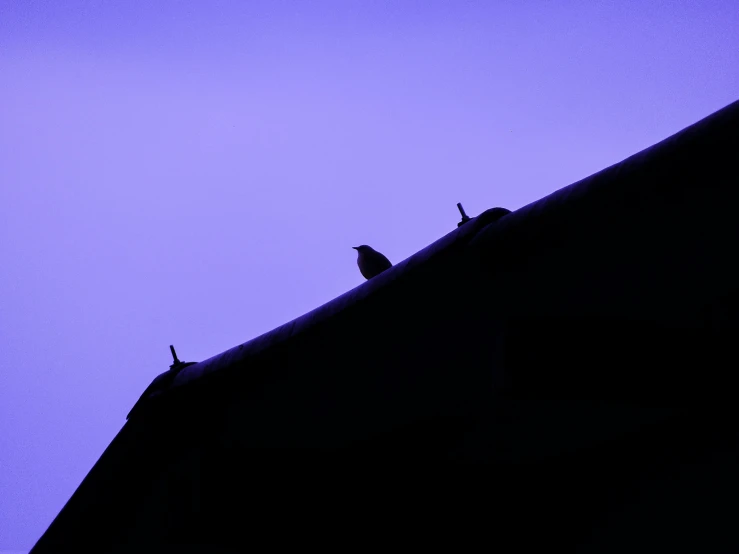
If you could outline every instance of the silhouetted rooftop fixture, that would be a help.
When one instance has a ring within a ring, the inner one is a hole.
[[[142,405],[146,404],[148,399],[158,396],[162,391],[167,389],[176,375],[185,367],[197,364],[199,362],[184,362],[178,359],[174,346],[170,344],[170,349],[173,358],[173,362],[169,367],[169,371],[163,373],[157,376],[147,388],[128,414],[126,419],[130,419],[134,413],[140,409]]]
[[[173,364],[170,365],[170,371],[179,371],[183,367],[187,365],[192,365],[185,362],[180,361],[177,356],[174,346],[170,344],[170,348],[173,358]]]

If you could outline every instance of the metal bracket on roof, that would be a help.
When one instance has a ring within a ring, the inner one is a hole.
[[[177,356],[174,346],[170,344],[170,348],[173,358],[173,364],[170,365],[170,371],[174,371],[174,372],[178,371],[184,367],[188,365],[192,365],[193,364],[180,361]]]
[[[178,359],[174,346],[170,344],[170,349],[173,358],[173,362],[170,366],[169,371],[159,374],[151,383],[144,392],[128,414],[126,419],[130,419],[135,412],[141,410],[142,406],[149,405],[150,401],[163,394],[171,385],[174,379],[177,375],[179,371],[188,366],[197,364],[197,362],[184,362]]]
[[[465,212],[463,208],[461,203],[457,203],[457,206],[459,211],[462,216],[462,220],[458,223],[458,227],[459,227],[464,224],[471,220],[471,219]]]

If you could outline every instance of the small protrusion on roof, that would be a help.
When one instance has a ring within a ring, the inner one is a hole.
[[[170,371],[177,371],[186,365],[191,365],[184,362],[180,361],[177,356],[174,346],[170,344],[170,350],[172,354],[173,360],[173,364],[170,365]]]
[[[457,203],[457,206],[460,213],[462,217],[461,221],[458,223],[458,227],[459,227],[467,222],[471,220],[471,218],[465,213],[464,208],[463,208],[461,203]]]
[[[170,350],[173,358],[173,362],[170,366],[169,370],[162,373],[157,376],[146,389],[139,399],[128,414],[126,420],[130,419],[134,413],[140,409],[143,405],[147,405],[149,400],[162,394],[162,392],[169,388],[179,371],[188,366],[197,364],[197,362],[184,362],[178,359],[174,346],[170,344]]]

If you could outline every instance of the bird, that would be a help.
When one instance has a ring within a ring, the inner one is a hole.
[[[371,247],[367,245],[351,247],[358,251],[357,264],[362,275],[368,280],[378,275],[384,271],[392,267],[392,263],[381,253],[375,250]]]

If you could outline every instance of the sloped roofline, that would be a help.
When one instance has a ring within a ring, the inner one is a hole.
[[[675,144],[681,144],[717,125],[732,125],[739,117],[739,100],[645,149],[588,177],[560,189],[513,212],[499,207],[489,209],[383,273],[313,310],[255,338],[198,363],[192,363],[176,371],[166,371],[154,379],[128,415],[129,419],[146,402],[169,390],[191,385],[207,377],[215,375],[274,349],[283,347],[292,340],[314,326],[330,320],[345,310],[364,302],[394,282],[406,279],[416,271],[468,245],[486,241],[492,233],[497,246],[505,248],[506,237],[513,235],[524,235],[532,220],[542,222],[562,219],[565,212],[571,211],[588,202],[579,202],[585,197],[589,201],[640,192],[628,188],[624,173],[672,153]],[[617,181],[621,186],[614,190],[613,181]],[[520,236],[513,243],[520,245]],[[490,233],[493,225],[496,232]]]
[[[314,375],[303,372],[303,352],[318,358],[347,320],[368,331],[365,315],[376,308],[384,309],[422,289],[407,303],[416,308],[450,273],[461,278],[438,295],[446,304],[437,314],[434,306],[419,317],[409,309],[400,322],[385,329],[371,329],[369,340],[387,341],[381,354],[388,355],[399,345],[417,351],[437,327],[452,334],[441,364],[452,362],[432,375],[418,395],[420,378],[401,383],[406,394],[391,395],[395,412],[373,411],[376,390],[399,386],[396,380],[375,383],[360,379],[347,394],[338,395],[347,382],[341,381],[331,390],[343,400],[341,406],[355,408],[357,389],[374,386],[355,412],[398,416],[410,389],[417,400],[412,411],[431,413],[419,399],[439,398],[445,405],[489,393],[473,377],[501,369],[502,361],[486,357],[503,342],[494,342],[508,329],[498,329],[496,317],[573,313],[600,304],[592,311],[607,318],[630,307],[642,319],[660,310],[672,310],[661,321],[674,323],[673,301],[694,306],[708,300],[725,310],[721,293],[737,293],[739,271],[733,261],[738,227],[735,211],[739,200],[736,154],[739,150],[739,100],[651,147],[503,217],[505,210],[489,210],[386,272],[285,325],[202,362],[157,376],[138,403],[135,411],[171,389],[189,390],[180,404],[169,394],[171,410],[154,410],[151,418],[136,416],[121,429],[32,551],[60,551],[59,546],[101,533],[118,532],[115,516],[130,508],[146,485],[130,486],[161,464],[165,456],[181,456],[168,449],[189,439],[193,422],[202,420],[198,410],[209,405],[191,401],[206,388],[203,382],[215,375],[250,373],[293,364],[291,376],[308,377],[294,388],[299,393],[279,399],[279,390],[268,396],[261,409],[278,399],[277,410],[291,404]],[[723,364],[695,376],[689,363],[681,381],[691,392],[687,400],[693,404],[692,388],[702,379],[708,387],[732,391]],[[413,331],[415,341],[406,342],[404,326],[415,319],[430,319]],[[395,378],[394,369],[413,357],[404,357],[378,369]],[[341,374],[341,368],[318,382],[312,394]],[[651,376],[664,380],[676,378],[670,367]],[[483,342],[482,348],[458,360],[456,352],[473,348]],[[466,304],[458,304],[458,287],[467,287]],[[218,403],[224,387],[218,385],[209,403]],[[340,366],[347,347],[334,357],[334,366]],[[411,367],[416,376],[427,377],[424,367]],[[438,347],[424,354],[427,360],[438,355]],[[602,381],[610,386],[613,373],[605,373]],[[597,249],[604,250],[594,265],[592,258]],[[307,332],[331,322],[313,336]],[[201,417],[212,425],[208,411]],[[601,249],[605,239],[612,249]],[[593,285],[583,293],[580,285]],[[527,444],[536,437],[525,436]]]
[[[511,211],[500,206],[487,210],[428,246],[374,278],[363,283],[332,300],[272,330],[205,360],[198,363],[189,363],[179,368],[171,369],[158,375],[146,389],[127,416],[127,420],[148,400],[158,397],[168,390],[190,385],[204,378],[239,364],[272,348],[280,347],[313,326],[326,321],[352,306],[364,301],[392,282],[408,274],[441,256],[466,244],[483,228],[508,215]]]

